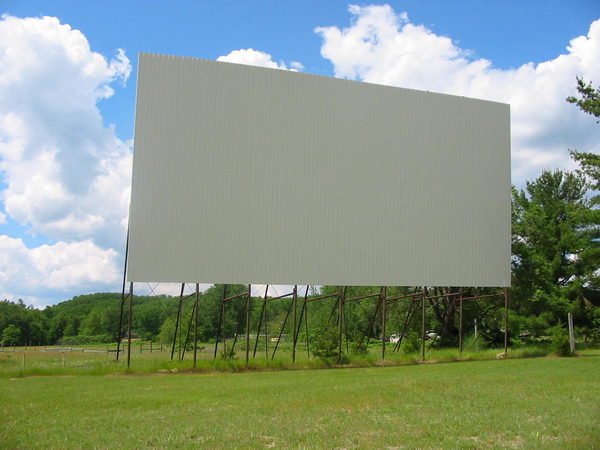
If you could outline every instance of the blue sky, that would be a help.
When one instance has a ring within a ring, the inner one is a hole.
[[[333,76],[331,63],[320,56],[321,38],[314,30],[317,26],[349,26],[348,1],[260,1],[256,2],[190,1],[161,2],[157,1],[115,1],[89,2],[83,8],[78,0],[7,1],[3,2],[4,12],[19,17],[50,15],[58,17],[62,22],[82,31],[88,39],[93,50],[107,56],[113,55],[117,48],[125,49],[135,68],[130,80],[135,81],[136,55],[140,52],[153,52],[214,59],[236,49],[251,48],[271,54],[274,60],[301,61],[306,72]],[[497,68],[514,68],[528,62],[539,63],[553,58],[563,52],[570,39],[586,33],[591,22],[600,17],[600,3],[596,0],[540,0],[526,1],[510,0],[499,2],[475,0],[460,0],[449,2],[433,0],[388,1],[396,12],[407,12],[412,23],[424,25],[437,34],[449,37],[474,56],[490,59]],[[100,106],[107,123],[116,123],[118,136],[125,140],[133,136],[134,82]]]
[[[512,106],[513,183],[521,186],[546,168],[573,168],[566,149],[599,150],[600,127],[563,100],[573,93],[576,74],[600,84],[600,6],[598,0],[544,1],[403,1],[353,6],[341,1],[196,2],[118,1],[89,2],[73,1],[3,1],[0,7],[5,16],[0,23],[0,120],[0,298],[19,299],[38,306],[52,304],[82,293],[119,289],[124,244],[133,133],[137,52],[154,52],[298,69],[306,72],[507,102]]]

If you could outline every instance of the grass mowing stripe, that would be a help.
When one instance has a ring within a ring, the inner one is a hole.
[[[600,416],[600,356],[588,356],[577,358],[549,358],[451,363],[411,366],[244,373],[176,374],[148,376],[103,376],[0,379],[0,399],[3,419],[0,425],[0,447],[57,448],[94,447],[98,448],[175,447],[318,447],[322,448],[415,447],[471,448],[476,447],[549,447],[592,448],[600,446],[599,420]]]

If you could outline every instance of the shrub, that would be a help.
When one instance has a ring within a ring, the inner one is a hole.
[[[561,327],[557,327],[554,332],[552,336],[551,347],[552,352],[559,356],[572,356],[570,345],[569,337],[567,331]]]
[[[368,348],[365,341],[361,342],[351,342],[350,345],[350,352],[355,355],[363,355],[368,354]]]
[[[419,353],[421,345],[421,340],[419,335],[415,331],[410,331],[404,337],[401,344],[401,351],[405,354],[410,354]]]
[[[312,344],[311,350],[316,357],[324,361],[331,361],[339,358],[339,337],[338,332],[335,327],[321,327],[318,332]]]
[[[470,351],[479,351],[488,348],[489,344],[484,336],[480,332],[476,339],[474,333],[464,337],[463,344],[463,348]]]
[[[13,324],[9,324],[3,331],[1,335],[2,337],[2,346],[16,345],[20,344],[22,334],[20,329]]]
[[[232,351],[232,347],[230,343],[226,340],[219,346],[219,348],[218,355],[221,360],[228,360],[233,361],[238,359]]]

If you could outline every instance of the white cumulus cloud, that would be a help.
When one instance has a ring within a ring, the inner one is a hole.
[[[60,290],[61,286],[75,292],[92,283],[113,282],[118,258],[114,248],[123,247],[125,234],[124,224],[128,209],[132,157],[131,142],[123,142],[116,135],[113,126],[105,126],[97,105],[114,94],[113,83],[125,83],[131,72],[131,65],[124,51],[119,49],[112,60],[92,51],[85,35],[53,17],[21,18],[3,15],[0,20],[0,176],[4,184],[0,192],[3,214],[0,218],[6,221],[4,214],[28,229],[30,233],[45,236],[57,244],[29,249],[20,241],[2,241],[13,258],[1,260],[0,271],[20,281],[30,278],[28,292],[39,295],[33,287]],[[18,286],[4,276],[0,280],[0,293]]]
[[[249,65],[271,68],[295,71],[303,70],[303,66],[300,62],[294,61],[290,62],[290,68],[283,61],[277,62],[273,61],[270,54],[249,48],[247,49],[242,49],[231,51],[228,55],[218,57],[216,61],[228,62]]]
[[[526,63],[515,69],[498,69],[487,59],[471,59],[469,49],[462,49],[448,37],[438,35],[424,26],[411,23],[406,13],[397,14],[390,6],[349,6],[354,20],[348,28],[319,27],[314,30],[322,36],[321,55],[332,62],[336,76],[369,82],[472,97],[511,104],[513,176],[513,183],[520,184],[539,175],[544,168],[573,168],[567,149],[572,148],[589,151],[599,150],[600,130],[591,120],[564,100],[574,93],[577,74],[588,80],[600,80],[600,19],[591,24],[588,34],[572,40],[566,48],[566,52],[552,60],[538,64]]]
[[[127,201],[122,194],[128,188],[131,159],[130,144],[118,140],[113,129],[104,125],[96,103],[113,95],[112,82],[127,80],[132,66],[122,50],[118,51],[115,59],[109,62],[101,55],[92,51],[84,35],[51,17],[21,19],[3,15],[0,23],[0,119],[0,169],[7,187],[1,194],[5,213],[30,229],[54,239],[92,238],[106,241],[122,228],[121,219],[127,212]]]
[[[95,292],[103,288],[113,291],[119,284],[120,275],[116,264],[117,254],[116,250],[99,248],[89,240],[70,243],[61,242],[51,245],[43,245],[33,249],[27,248],[21,239],[0,235],[0,298],[16,299],[22,298],[38,306],[44,306],[55,302],[75,293]],[[78,290],[73,292],[74,287]]]

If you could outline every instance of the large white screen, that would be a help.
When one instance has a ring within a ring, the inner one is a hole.
[[[128,279],[134,281],[351,285],[508,286],[510,282],[510,155],[509,106],[505,104],[270,69],[165,55],[141,54],[139,64],[131,209]]]

